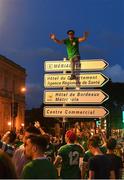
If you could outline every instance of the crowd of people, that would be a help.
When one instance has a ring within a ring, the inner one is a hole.
[[[54,137],[50,134],[45,132],[41,127],[39,122],[36,123],[25,128],[24,130],[17,133],[13,131],[8,131],[1,137],[0,144],[0,179],[63,179],[121,179],[123,175],[122,175],[124,156],[123,150],[123,146],[118,149],[118,145],[116,137],[111,137],[108,139],[106,139],[105,133],[92,134],[84,129],[80,129],[76,126],[67,130],[65,134],[65,139],[63,142],[61,137]]]
[[[24,131],[17,132],[13,131],[8,131],[1,137],[0,142],[0,179],[90,179],[122,179],[123,177],[124,148],[124,138],[118,149],[118,139],[115,137],[111,137],[108,139],[106,139],[106,134],[101,132],[96,133],[84,128],[79,127],[79,124],[71,128],[67,129],[64,135],[60,136],[54,137],[50,134],[45,132],[38,121],[34,124],[24,128]],[[81,37],[75,37],[75,30],[67,30],[67,38],[61,40],[57,39],[56,34],[50,34],[50,38],[57,44],[65,44],[67,51],[68,58],[70,61],[71,69],[70,80],[76,80],[76,90],[80,90],[80,77],[79,79],[81,65],[80,62],[79,43],[86,41],[90,33],[86,31]]]

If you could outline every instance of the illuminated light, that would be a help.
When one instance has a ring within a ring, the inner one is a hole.
[[[122,111],[122,123],[124,123],[124,111]]]
[[[100,130],[104,133],[106,131],[103,129]]]
[[[22,123],[21,126],[24,127],[24,123]]]
[[[101,121],[99,120],[100,121],[96,121],[96,125],[98,128],[101,124]]]
[[[21,90],[21,92],[26,92],[26,88],[24,87],[22,87]]]
[[[91,132],[94,132],[94,129],[91,129]]]
[[[8,126],[11,126],[11,122],[8,122]]]
[[[92,137],[93,136],[93,132],[91,132]]]

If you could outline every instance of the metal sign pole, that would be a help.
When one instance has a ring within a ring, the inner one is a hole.
[[[14,113],[14,100],[15,102],[14,92],[12,92],[11,106],[11,130],[15,129],[14,128],[14,122],[15,124],[14,120],[15,122]]]
[[[66,126],[67,118],[63,117],[62,123],[63,125],[63,133],[62,137],[63,135],[62,140],[63,144],[65,144],[65,140]],[[65,87],[63,87],[63,89],[65,92],[67,88]],[[66,58],[64,58],[63,61],[66,62]],[[63,74],[66,74],[66,71],[63,71]],[[67,105],[64,103],[63,106],[64,107]]]

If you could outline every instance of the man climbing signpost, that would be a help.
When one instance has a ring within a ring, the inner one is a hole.
[[[80,69],[80,58],[79,47],[79,43],[86,41],[89,34],[88,32],[84,32],[84,35],[81,37],[75,37],[75,33],[74,30],[68,30],[67,32],[68,38],[61,40],[57,39],[55,34],[50,34],[50,37],[55,43],[60,44],[65,44],[66,46],[68,58],[70,60],[71,64],[71,73],[70,80],[76,79],[76,88],[79,89],[80,89],[80,83],[79,79]]]
[[[105,92],[99,89],[93,89],[96,88],[103,87],[110,79],[100,72],[108,67],[108,63],[103,59],[87,59],[80,60],[79,43],[83,42],[87,40],[89,33],[85,31],[83,37],[75,37],[75,32],[72,30],[67,31],[68,38],[61,40],[57,39],[55,34],[50,34],[50,38],[57,44],[66,44],[67,53],[69,61],[68,60],[50,61],[46,61],[44,65],[44,70],[49,73],[44,75],[44,87],[48,89],[48,88],[52,88],[54,90],[46,90],[44,93],[44,104],[63,104],[63,106],[48,106],[44,107],[44,117],[54,117],[63,118],[63,124],[65,125],[67,118],[93,118],[91,119],[97,118],[99,119],[104,118],[110,113],[105,107],[99,106],[93,106],[101,104],[106,101],[109,97]],[[48,72],[60,72],[58,73],[50,73]],[[56,89],[61,88],[60,91]],[[71,73],[67,72],[71,70]],[[65,126],[62,128],[65,129]]]

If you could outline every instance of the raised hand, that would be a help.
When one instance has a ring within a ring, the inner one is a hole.
[[[34,125],[36,128],[40,128],[40,124],[39,121],[36,121]]]
[[[50,34],[50,37],[53,41],[56,37],[55,34]]]

